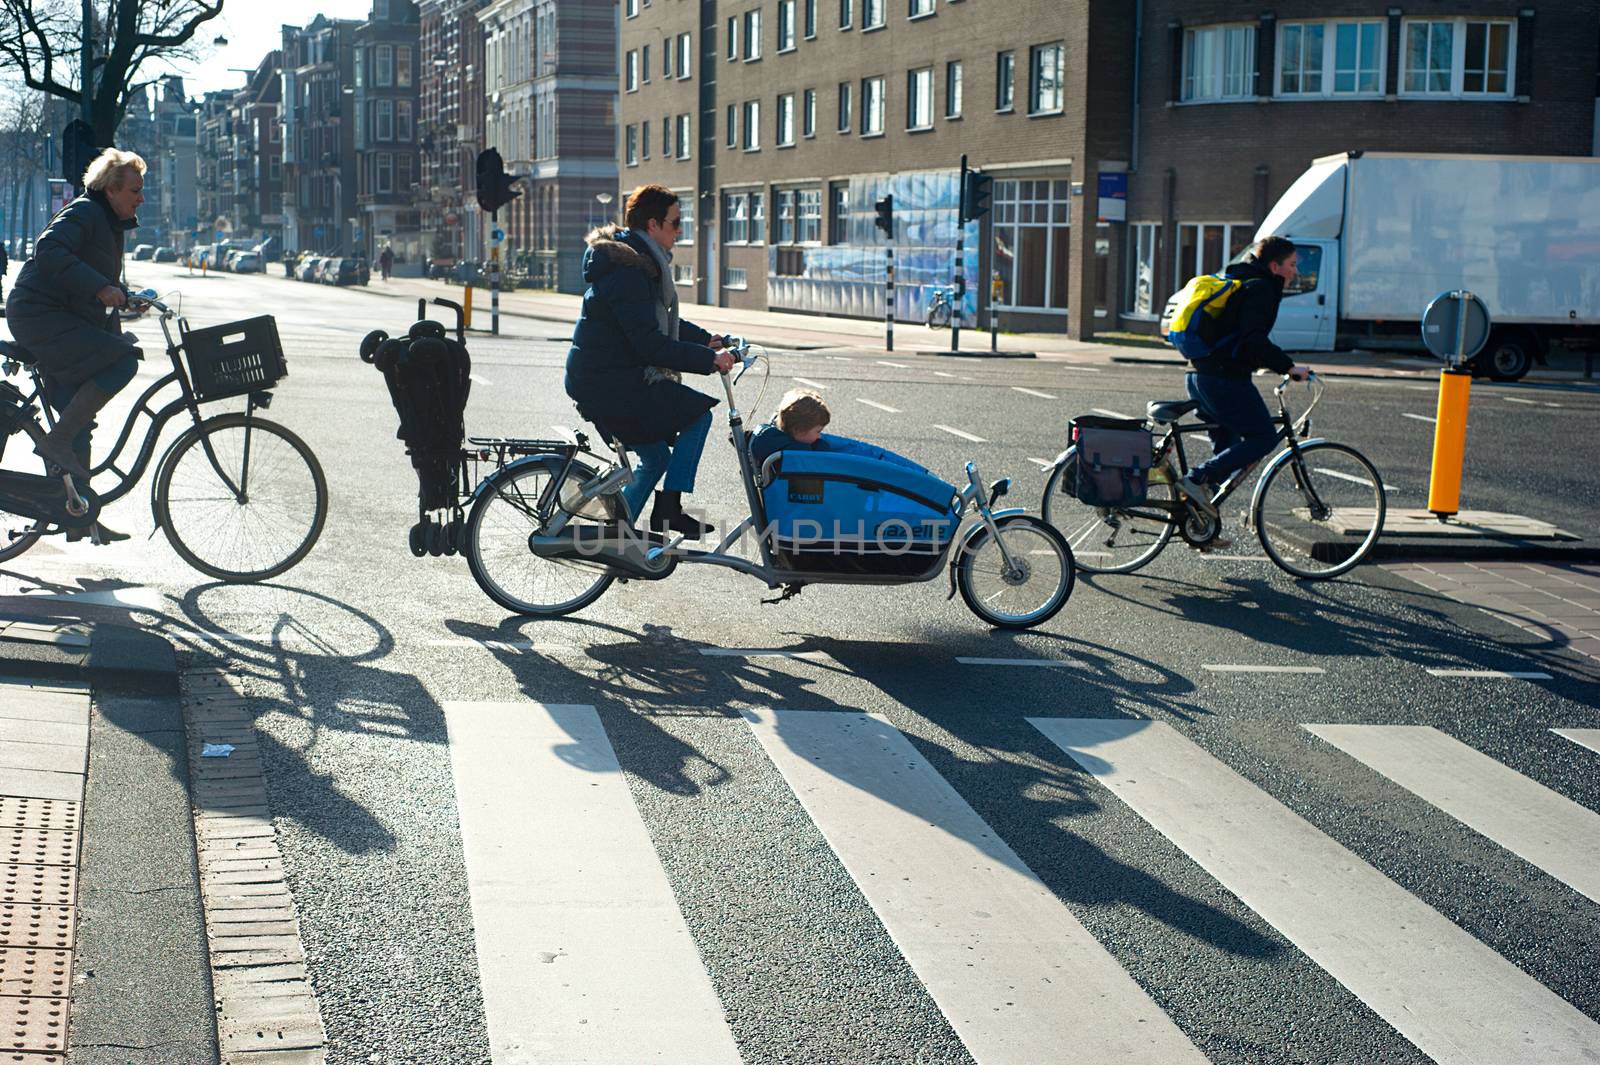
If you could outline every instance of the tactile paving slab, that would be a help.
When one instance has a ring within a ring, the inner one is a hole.
[[[0,996],[68,997],[70,983],[72,957],[70,951],[5,947],[0,947]]]
[[[76,871],[74,867],[51,865],[14,865],[0,864],[0,904],[14,904],[68,906],[74,904]]]
[[[74,831],[0,827],[0,866],[12,863],[20,864],[70,866],[77,863],[78,833]]]
[[[71,907],[34,905],[0,904],[0,946],[27,947],[46,949],[72,949],[73,912]]]
[[[0,828],[25,828],[64,831],[77,831],[81,824],[81,803],[77,801],[19,797],[0,795]]]
[[[15,1053],[29,1051],[65,1052],[68,1010],[67,999],[56,997],[0,997],[0,1051]]]

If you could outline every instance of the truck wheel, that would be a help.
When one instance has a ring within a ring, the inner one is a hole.
[[[1518,332],[1505,332],[1492,335],[1487,346],[1477,357],[1475,361],[1480,372],[1497,381],[1516,381],[1523,377],[1532,367],[1534,360],[1534,342],[1525,334]]]

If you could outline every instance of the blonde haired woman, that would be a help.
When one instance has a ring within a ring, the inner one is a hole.
[[[6,319],[14,338],[36,357],[44,378],[46,398],[60,414],[54,428],[36,449],[41,458],[86,482],[91,468],[90,441],[96,413],[133,378],[142,354],[133,337],[122,333],[115,309],[124,305],[128,297],[120,282],[126,232],[138,226],[136,211],[143,202],[145,163],[137,154],[108,148],[91,163],[84,176],[85,193],[58,213],[36,241],[33,257],[23,266],[6,304]],[[96,530],[98,543],[128,538],[101,527]]]

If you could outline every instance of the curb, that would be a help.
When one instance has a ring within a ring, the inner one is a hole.
[[[76,621],[51,624],[0,614],[0,663],[16,676],[48,680],[87,680],[96,690],[119,691],[160,695],[177,695],[180,687],[175,653],[167,640],[134,627],[110,623]]]

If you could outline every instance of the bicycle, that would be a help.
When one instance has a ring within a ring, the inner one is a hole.
[[[1306,382],[1312,400],[1298,419],[1292,416],[1285,398],[1288,376],[1273,389],[1279,406],[1277,440],[1285,446],[1263,467],[1246,514],[1247,528],[1253,527],[1268,558],[1288,573],[1304,579],[1328,579],[1346,573],[1368,556],[1382,532],[1386,511],[1386,488],[1372,463],[1351,446],[1309,436],[1312,415],[1326,388],[1313,373]],[[1129,574],[1149,564],[1170,541],[1175,531],[1190,545],[1203,549],[1219,535],[1221,505],[1257,467],[1241,469],[1216,487],[1211,500],[1218,513],[1214,517],[1181,496],[1175,482],[1190,471],[1183,438],[1217,428],[1204,422],[1180,422],[1181,417],[1198,409],[1197,401],[1149,401],[1144,425],[1163,428],[1150,467],[1149,498],[1143,504],[1114,508],[1090,506],[1076,499],[1077,449],[1071,446],[1056,457],[1047,480],[1041,508],[1044,518],[1062,532],[1071,545],[1078,568],[1088,573]]]
[[[954,288],[938,287],[933,290],[933,298],[927,310],[925,324],[930,328],[949,328],[954,310]]]
[[[131,308],[157,311],[173,369],[144,390],[130,410],[114,447],[90,470],[91,478],[107,472],[118,477],[115,485],[103,493],[59,471],[52,473],[38,456],[28,453],[22,462],[44,469],[39,473],[0,469],[0,563],[18,557],[46,535],[93,528],[103,507],[127,495],[151,465],[162,429],[185,410],[192,421],[156,460],[150,501],[154,518],[181,559],[206,576],[229,583],[251,583],[277,576],[302,560],[319,538],[327,515],[328,495],[324,473],[311,449],[292,431],[257,415],[273,401],[269,388],[287,372],[273,319],[268,316],[197,330],[148,290],[131,298]],[[56,420],[44,392],[35,354],[15,343],[0,340],[0,455],[7,439],[21,433],[36,445]],[[244,395],[246,409],[202,417],[199,405]],[[118,467],[142,414],[150,421],[129,469]],[[156,409],[155,396],[176,383],[180,394]],[[31,395],[9,380],[25,369],[32,381]],[[171,322],[177,321],[180,337],[174,339]]]

